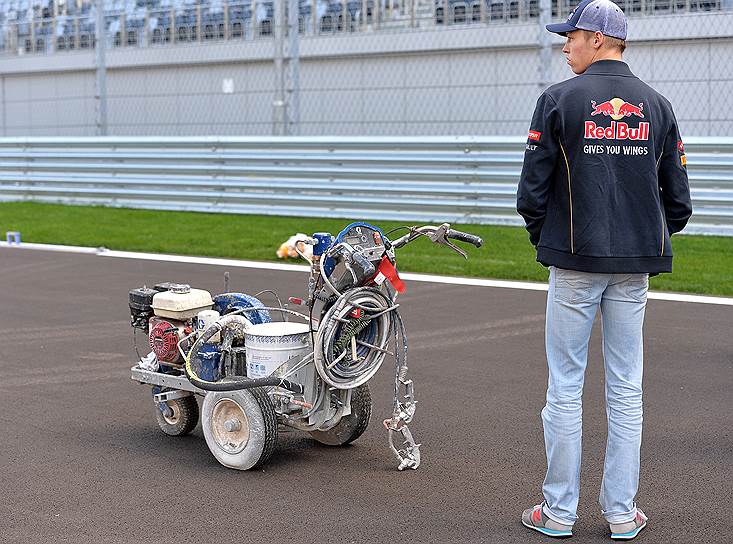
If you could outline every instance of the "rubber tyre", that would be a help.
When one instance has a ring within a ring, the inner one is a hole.
[[[275,448],[277,439],[277,416],[273,405],[264,389],[260,388],[223,392],[207,392],[202,407],[202,426],[206,443],[214,457],[224,466],[239,470],[247,470],[264,464],[272,454]],[[230,431],[224,426],[228,421],[235,421],[239,428]]]
[[[342,446],[350,443],[356,440],[364,433],[368,426],[372,411],[372,400],[370,390],[368,384],[364,384],[352,390],[351,405],[351,414],[342,418],[340,422],[332,428],[326,431],[311,431],[309,434],[317,441],[323,444],[333,446]]]
[[[195,397],[193,395],[167,401],[166,404],[175,412],[171,418],[166,418],[156,403],[155,407],[157,423],[162,431],[169,436],[182,436],[191,432],[196,426],[199,420],[199,407]]]

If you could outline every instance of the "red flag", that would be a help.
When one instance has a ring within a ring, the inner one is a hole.
[[[400,278],[396,269],[390,261],[388,257],[384,256],[381,261],[373,281],[379,285],[381,285],[385,279],[388,280],[399,293],[405,292],[406,288],[404,283]]]

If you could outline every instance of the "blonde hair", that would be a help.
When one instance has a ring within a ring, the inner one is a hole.
[[[610,36],[604,34],[604,41],[608,47],[614,48],[614,47],[619,49],[622,54],[626,50],[626,42],[624,40]],[[587,39],[591,39],[595,35],[594,31],[583,30],[584,33]]]
[[[626,50],[626,45],[625,41],[614,37],[604,35],[607,42],[608,42],[609,46],[619,48],[622,54]]]

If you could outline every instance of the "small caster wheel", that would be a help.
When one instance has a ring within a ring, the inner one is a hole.
[[[182,436],[191,432],[197,425],[199,418],[199,408],[195,397],[193,395],[166,401],[165,403],[165,412],[159,405],[155,405],[156,417],[160,429],[166,434],[172,436]]]

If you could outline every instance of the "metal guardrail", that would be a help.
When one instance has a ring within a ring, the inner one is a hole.
[[[111,137],[103,138],[0,138],[0,201],[34,201],[169,210],[303,216],[358,218],[382,220],[524,225],[515,210],[516,187],[521,168],[525,139],[521,137],[350,138],[328,137],[232,138],[216,137]],[[733,236],[733,138],[689,138],[685,141],[695,214],[685,232]]]

